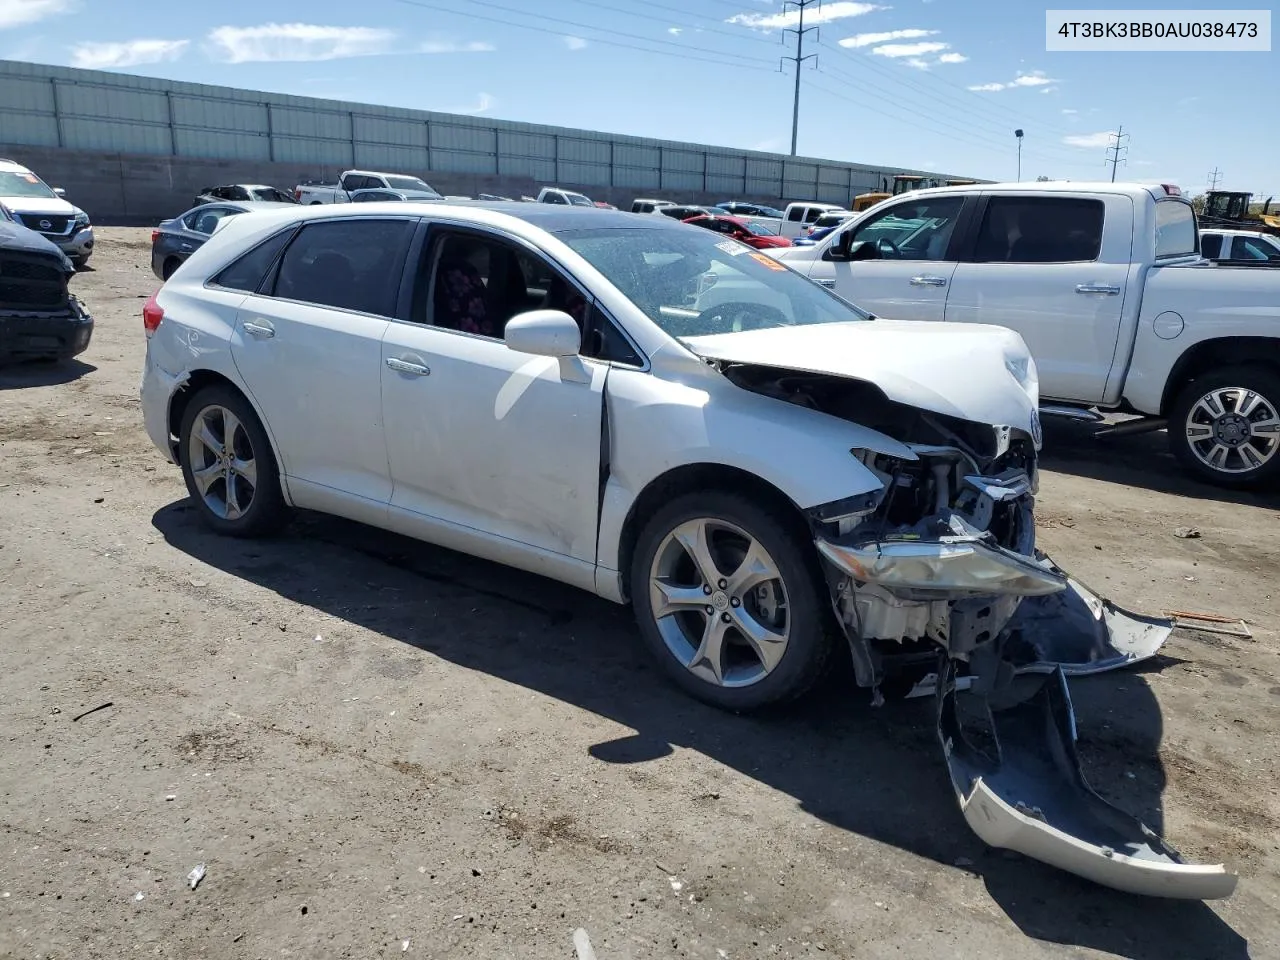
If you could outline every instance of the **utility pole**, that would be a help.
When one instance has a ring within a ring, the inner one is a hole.
[[[1215,166],[1214,170],[1210,171],[1209,176],[1209,190],[1211,191],[1216,190],[1217,185],[1222,176],[1221,171]]]
[[[786,0],[783,7],[795,6],[799,12],[798,28],[787,28],[783,33],[795,33],[797,46],[795,56],[781,59],[795,63],[795,74],[791,154],[793,156],[797,155],[798,121],[800,101],[801,66],[805,60],[816,58],[816,54],[804,55],[803,50],[805,34],[819,28],[813,26],[806,28],[804,22],[806,9],[816,4],[820,4],[821,0]]]
[[[1106,162],[1110,163],[1112,167],[1111,176],[1111,182],[1115,182],[1116,176],[1116,169],[1120,160],[1122,150],[1127,150],[1127,146],[1123,146],[1123,142],[1128,139],[1128,135],[1123,134],[1123,128],[1121,125],[1116,133],[1109,135],[1116,141],[1106,150],[1109,155]]]
[[[1014,131],[1017,142],[1017,180],[1021,182],[1021,163],[1022,143],[1024,132],[1020,127]]]

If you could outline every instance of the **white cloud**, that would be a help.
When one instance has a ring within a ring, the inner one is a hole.
[[[479,41],[460,43],[449,41],[427,41],[418,48],[419,52],[431,54],[494,52],[497,48],[491,43]]]
[[[679,27],[669,27],[667,30],[668,34],[675,36],[679,36],[683,31],[683,29]]]
[[[1146,167],[1155,165],[1155,161],[1143,160],[1135,160],[1131,162],[1136,166],[1142,166]]]
[[[876,4],[846,0],[838,0],[824,4],[817,8],[806,11],[805,18],[806,25],[815,25],[863,15],[886,8]],[[742,13],[730,17],[726,22],[758,29],[769,30],[795,27],[799,24],[800,14],[798,9],[789,9],[776,13]]]
[[[10,28],[36,22],[55,15],[70,12],[75,6],[75,0],[0,0],[0,29]]]
[[[939,57],[937,62],[941,64],[957,64],[967,62],[969,58],[966,56],[957,52],[946,53]]]
[[[891,44],[875,47],[870,51],[874,54],[891,58],[914,57],[919,57],[923,55],[940,52],[949,48],[949,44],[940,42],[921,42],[912,44]]]
[[[1049,86],[1045,87],[1042,87],[1040,91],[1043,94],[1050,94],[1056,92],[1059,88],[1056,86]]]
[[[928,70],[932,65],[929,61],[919,58],[915,58],[914,57],[903,61],[904,65],[921,70]]]
[[[124,42],[82,42],[72,48],[72,65],[84,69],[97,69],[116,68],[164,62],[176,60],[189,45],[190,41],[185,39],[178,40],[138,39]]]
[[[1063,139],[1063,143],[1072,146],[1089,149],[1095,149],[1109,146],[1113,138],[1113,132],[1105,131],[1089,134],[1068,136]]]
[[[1032,71],[1027,73],[1019,72],[1013,81],[1006,83],[989,83],[967,87],[970,91],[981,92],[994,92],[1016,88],[1024,88],[1043,87],[1059,83],[1058,79],[1046,77],[1043,71]]]
[[[892,41],[917,39],[938,34],[941,31],[920,29],[903,29],[894,31],[858,34],[838,41],[840,46],[851,48],[858,48],[885,43]]]
[[[207,35],[216,58],[232,63],[283,61],[319,61],[388,53],[396,36],[393,31],[381,28],[328,26],[300,23],[270,23],[252,27],[217,27]]]
[[[588,41],[582,38],[574,36],[566,36],[562,38],[566,46],[570,50],[580,50],[588,47]]]
[[[451,108],[443,112],[463,114],[476,114],[483,113],[491,109],[495,102],[494,98],[488,93],[481,92],[477,96],[477,103],[458,107]]]
[[[1068,115],[1074,115],[1078,114],[1079,110],[1072,108],[1065,108],[1061,110],[1061,114]]]

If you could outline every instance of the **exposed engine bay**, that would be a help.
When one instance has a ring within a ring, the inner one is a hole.
[[[1075,751],[1075,723],[1066,678],[1121,668],[1154,655],[1172,632],[1172,621],[1129,614],[1088,589],[1036,550],[1034,518],[1038,438],[1009,426],[972,423],[895,402],[873,383],[834,375],[796,372],[753,364],[723,364],[722,374],[742,388],[866,426],[904,443],[915,460],[862,450],[850,451],[881,483],[881,489],[809,510],[814,542],[823,561],[835,615],[849,644],[858,684],[872,691],[873,703],[930,692],[938,698],[937,729],[959,804],[968,824],[989,844],[1015,850],[1120,890],[1159,896],[1206,899],[1230,896],[1237,877],[1222,866],[1189,865],[1147,827],[1098,796],[1086,782]],[[965,717],[979,725],[981,736],[968,736]]]

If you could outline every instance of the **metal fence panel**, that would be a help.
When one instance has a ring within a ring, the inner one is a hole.
[[[361,169],[391,171],[409,173],[429,170],[426,147],[409,147],[386,144],[373,144],[357,141],[355,148],[355,160],[354,167]]]
[[[613,160],[616,166],[657,169],[660,163],[660,152],[658,148],[644,145],[625,143],[616,143],[614,149],[614,155]]]
[[[354,166],[352,146],[349,142],[294,138],[290,137],[276,136],[273,140],[274,159],[279,162],[301,163],[311,165]]]
[[[558,140],[559,146],[559,158],[563,161],[568,161],[599,164],[609,164],[611,157],[611,146],[609,142],[561,136]]]
[[[656,168],[644,167],[614,166],[614,185],[621,187],[631,187],[642,190],[651,190],[660,188],[659,172]]]
[[[300,137],[328,141],[345,141],[349,144],[352,138],[351,114],[347,113],[307,111],[293,108],[279,107],[272,110],[272,123],[273,133],[277,136],[296,138]]]
[[[781,160],[771,160],[752,157],[747,157],[745,161],[745,172],[747,177],[756,180],[769,180],[781,182],[783,175],[783,164]]]
[[[270,141],[267,136],[250,133],[231,133],[207,130],[195,130],[179,127],[174,130],[174,141],[175,151],[177,155],[229,159],[251,159],[259,161],[270,160]]]
[[[664,174],[668,171],[678,171],[702,174],[705,164],[705,154],[700,152],[672,150],[663,150],[662,163]]]
[[[708,174],[706,181],[706,191],[711,192],[718,192],[726,195],[724,199],[732,199],[734,195],[742,193],[744,186],[743,177],[736,177]]]
[[[530,157],[499,155],[498,160],[498,171],[499,175],[521,176],[550,183],[556,180],[556,165],[553,160]]]
[[[564,183],[573,184],[606,186],[610,185],[610,169],[607,164],[585,163],[570,162],[561,160],[558,165],[558,172],[557,181]]]
[[[172,150],[170,130],[165,126],[123,125],[111,120],[81,119],[76,118],[62,120],[63,146],[74,149],[123,152],[145,154],[169,154]]]
[[[552,136],[500,130],[497,133],[497,144],[499,156],[503,158],[538,158],[552,160],[556,157],[556,138]]]
[[[52,116],[54,112],[54,89],[52,80],[5,78],[0,84],[0,108],[9,108]],[[0,136],[7,138],[9,132],[7,124]]]
[[[376,118],[357,114],[353,117],[354,125],[354,137],[359,142],[397,146],[426,148],[428,141],[427,127],[425,123],[391,119]]]
[[[491,174],[497,173],[496,164],[496,156],[481,152],[469,153],[452,150],[440,149],[433,146],[431,153],[431,169],[444,172]]]
[[[754,177],[747,177],[745,184],[745,193],[750,196],[780,197],[782,193],[780,180]]]
[[[175,94],[171,96],[173,120],[176,125],[203,128],[228,133],[239,132],[266,133],[269,129],[266,104],[189,97]]]
[[[729,156],[714,154],[708,154],[706,160],[708,174],[722,175],[736,177],[740,179],[745,175],[746,161],[744,157],[738,156]]]
[[[15,145],[44,146],[55,147],[59,145],[59,135],[58,126],[53,117],[18,113],[0,109],[0,138],[3,142]]]
[[[703,186],[703,177],[701,173],[696,173],[680,171],[663,170],[661,176],[661,184],[664,189],[701,190]]]
[[[818,166],[818,182],[821,184],[835,184],[846,187],[849,182],[851,170],[846,167],[839,167],[824,165]]]
[[[430,133],[430,140],[433,150],[437,148],[448,151],[474,152],[496,155],[497,149],[497,130],[477,127],[460,125],[454,123],[432,122]]]
[[[170,122],[168,99],[165,94],[138,90],[113,89],[97,85],[58,83],[59,110],[61,115],[95,119],[100,118],[119,127],[126,127],[121,121],[140,121],[144,123],[166,124]]]

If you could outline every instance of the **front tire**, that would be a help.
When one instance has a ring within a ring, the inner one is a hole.
[[[650,517],[638,537],[631,568],[631,596],[641,635],[669,677],[693,697],[724,710],[743,712],[797,699],[824,675],[835,647],[827,587],[810,543],[751,500],[732,494],[713,491],[682,496]]]
[[[1208,372],[1199,376],[1185,386],[1175,400],[1167,423],[1171,450],[1181,463],[1209,483],[1228,488],[1242,488],[1270,485],[1280,480],[1280,376],[1265,367],[1242,365]]]
[[[288,520],[288,511],[281,490],[277,465],[267,435],[250,403],[237,391],[223,385],[201,389],[186,405],[179,433],[179,460],[190,497],[202,522],[219,534],[247,538],[265,536],[278,530]]]

